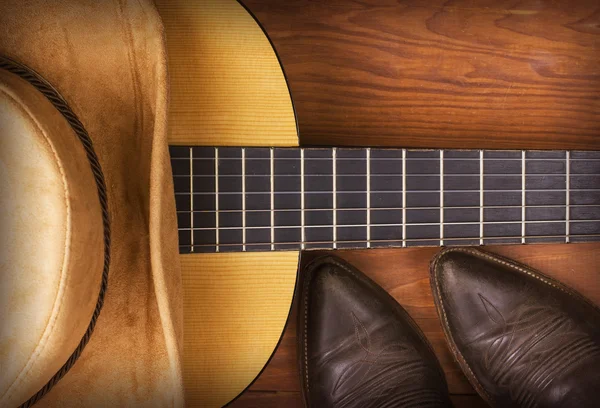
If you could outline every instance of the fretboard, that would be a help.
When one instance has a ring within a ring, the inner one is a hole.
[[[218,148],[170,146],[178,221],[180,253],[187,253],[426,246],[472,245],[552,242],[584,242],[600,240],[600,152],[562,151],[421,150],[364,148]]]

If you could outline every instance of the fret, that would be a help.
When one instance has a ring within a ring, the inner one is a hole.
[[[520,151],[486,151],[484,153],[484,244],[498,244],[521,243],[522,229],[522,155]],[[488,209],[487,206],[504,206],[504,205],[516,207],[509,209]],[[507,175],[501,178],[487,177],[489,173],[497,174],[502,173]],[[508,223],[498,224],[492,222],[505,221]],[[511,192],[504,191],[511,190]]]
[[[335,241],[333,234],[333,216],[334,210],[333,199],[333,194],[315,194],[315,192],[329,192],[333,191],[333,176],[332,153],[331,149],[304,149],[305,192],[304,196],[305,204],[305,233],[306,249],[327,248],[331,247],[325,243]],[[318,226],[328,226],[325,228],[318,228]]]
[[[426,245],[431,246],[438,246],[440,237],[440,230],[438,226],[432,225],[415,226],[416,223],[440,223],[440,210],[419,209],[419,207],[441,206],[439,191],[440,185],[440,172],[439,151],[431,150],[422,151],[408,150],[406,156],[406,206],[418,208],[406,210],[406,246]],[[429,238],[429,241],[412,241],[413,238],[418,239]],[[413,174],[430,175],[425,177],[412,177]],[[433,158],[437,160],[429,160]]]
[[[498,243],[579,242],[600,241],[600,152],[447,150],[419,150],[364,148],[325,148],[315,149],[285,148],[188,147],[170,146],[179,236],[180,252],[215,252],[289,250],[324,248],[359,248],[440,245],[474,245]]]
[[[192,167],[189,158],[189,152],[193,148],[180,146],[169,146],[169,152],[172,159],[172,171],[174,179],[174,185],[175,191],[188,191],[190,184],[188,178],[192,172],[191,169]],[[190,199],[185,195],[176,195],[175,197],[177,212],[178,233],[180,248],[180,252],[186,253],[191,251],[191,238],[193,234],[187,231],[182,228],[190,228],[193,215],[193,205],[191,205]]]
[[[246,162],[245,166],[246,174],[246,194],[245,198],[246,206],[246,240],[247,250],[263,251],[267,251],[271,249],[270,242],[271,226],[270,213],[270,149],[266,148],[246,148]],[[251,192],[255,194],[248,194]]]
[[[370,149],[370,184],[371,232],[370,241],[371,247],[403,246],[403,230],[402,226],[404,209],[402,200],[403,196],[402,150],[394,149]],[[392,194],[378,193],[386,188],[397,192]],[[384,226],[384,224],[395,224],[401,227]]]
[[[335,202],[336,214],[335,219],[336,231],[336,240],[341,242],[337,244],[337,248],[365,248],[367,240],[366,228],[367,224],[367,162],[365,149],[337,148],[336,153],[337,161],[335,165]],[[347,210],[360,207],[362,211]]]
[[[237,252],[243,250],[242,241],[242,229],[243,219],[242,208],[245,195],[241,195],[242,187],[242,148],[221,147],[215,150],[215,161],[218,162],[215,169],[216,190],[216,238],[217,252]],[[220,212],[225,210],[228,211],[235,211],[225,215]]]
[[[480,164],[479,160],[472,160],[479,158],[479,151],[446,151],[444,155],[444,174],[443,181],[445,189],[443,200],[444,217],[441,221],[443,224],[445,241],[446,245],[478,245],[480,241],[472,238],[482,236],[482,215],[480,206],[482,197],[481,188]],[[464,175],[457,178],[457,174]]]
[[[301,172],[300,149],[292,148],[276,148],[274,151],[274,159],[273,163],[274,169],[274,190],[278,192],[285,192],[290,193],[285,195],[279,194],[274,194],[273,219],[273,236],[276,250],[296,250],[300,249],[300,242],[302,241],[301,226],[302,221],[301,211],[297,210],[302,207],[301,198]],[[280,244],[284,242],[292,242],[295,244]],[[278,211],[280,210],[294,210],[292,211]],[[277,226],[285,228],[276,228]]]
[[[600,236],[586,237],[583,235],[597,234],[600,227],[598,221],[586,221],[589,220],[600,220],[600,177],[596,176],[600,173],[600,152],[596,151],[592,152],[573,151],[570,157],[570,196],[569,194],[571,214],[569,221],[569,230],[570,242],[581,242],[600,241]]]
[[[538,236],[548,236],[553,235],[566,236],[566,213],[565,209],[566,201],[565,197],[566,185],[566,165],[564,152],[550,152],[533,151],[525,153],[526,160],[525,165],[525,188],[527,192],[522,210],[525,214],[524,219],[534,221],[557,220],[557,223],[527,223],[524,228],[523,241],[527,243],[552,242],[564,242],[564,238],[538,238]],[[555,207],[543,207],[551,205]]]
[[[190,237],[193,235],[194,246],[192,251],[191,242],[189,242],[189,252],[196,252],[199,242],[207,245],[205,250],[212,252],[216,252],[216,231],[210,231],[202,230],[202,228],[211,228],[215,229],[217,220],[216,195],[212,196],[206,195],[198,195],[194,193],[212,192],[216,191],[216,178],[215,176],[216,164],[214,153],[215,149],[208,147],[192,147],[193,161],[190,165],[191,173],[195,175],[201,172],[208,175],[209,178],[193,183],[193,229]],[[176,194],[176,205],[179,210],[179,202]],[[190,205],[192,200],[189,198]],[[189,158],[185,161],[189,162]]]

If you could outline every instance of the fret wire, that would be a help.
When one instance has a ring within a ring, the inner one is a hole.
[[[304,158],[304,150],[303,148],[300,149],[301,161],[300,159],[301,182],[301,226],[302,224],[301,233],[301,240],[302,244],[301,249],[305,249],[306,236],[305,233],[305,198],[304,193],[305,189]]]
[[[479,230],[480,238],[480,245],[483,245],[484,225],[484,160],[484,154],[483,150],[479,150],[479,166],[480,170],[479,174],[480,178],[480,192],[479,190],[480,195],[479,218],[479,222],[480,232]]]
[[[275,215],[274,208],[274,199],[275,195],[274,188],[274,149],[270,147],[270,207],[271,211],[270,213],[271,235],[270,233],[271,241],[271,250],[275,250],[275,230],[274,213]]]
[[[406,149],[402,149],[402,239],[403,237],[402,246],[406,248],[406,243],[404,240],[406,237],[406,209],[407,205],[406,170]]]
[[[483,192],[496,193],[522,193],[524,189],[500,189],[496,190],[492,189],[488,189]],[[205,196],[217,194],[230,195],[238,195],[242,192],[219,192],[221,193],[216,192],[195,192],[194,195],[203,195]],[[567,189],[527,189],[526,192],[565,192]],[[467,189],[463,190],[445,190],[445,193],[475,193],[481,191],[478,189]],[[405,192],[414,194],[439,193],[439,190],[411,190]],[[581,188],[579,189],[571,189],[570,192],[600,192],[600,188],[589,188],[585,189]],[[318,191],[305,191],[305,194],[331,194],[338,191],[337,190],[331,191],[320,190]],[[400,192],[396,190],[377,190],[370,193],[389,194],[396,194]],[[299,194],[299,191],[278,191],[273,194],[280,195]],[[350,191],[342,191],[339,193],[348,194],[366,194],[366,191],[356,190]],[[255,195],[268,194],[267,192],[259,191],[246,192],[246,193]],[[176,192],[175,195],[185,195],[190,194],[189,192]]]
[[[245,148],[241,148],[241,161],[242,183],[242,251],[246,252],[246,172],[245,167],[246,161]]]
[[[333,195],[332,199],[333,203],[333,224],[332,228],[333,240],[333,249],[337,248],[337,197],[337,179],[336,181],[337,176],[336,171],[337,173],[337,152],[336,148],[332,148],[332,179]]]
[[[439,213],[440,221],[440,232],[439,230],[440,238],[440,246],[444,246],[444,151],[440,149],[440,154],[439,158],[440,162],[440,199],[439,197],[440,203],[440,215]]]
[[[409,242],[421,242],[426,241],[431,242],[432,238],[413,238],[401,239],[382,239],[372,240],[373,243],[392,243],[408,241]],[[521,236],[491,236],[484,239],[489,240],[509,240],[524,238]],[[563,238],[566,236],[562,234],[558,234],[556,235],[540,235],[528,236],[528,238]],[[586,238],[596,238],[600,237],[600,234],[576,234],[571,237]],[[461,237],[459,238],[452,238],[453,241],[475,240],[479,237]],[[333,241],[312,241],[308,243],[317,245],[322,244],[333,244]],[[365,241],[355,240],[337,241],[340,243],[347,243],[351,244],[354,243],[361,244]],[[259,246],[270,245],[266,242],[259,243],[247,243],[248,246]],[[282,245],[297,245],[301,243],[297,242],[287,241],[279,243]],[[196,247],[214,247],[214,244],[197,244]],[[239,244],[221,244],[221,246],[239,246]],[[179,245],[180,248],[187,248],[187,245]]]
[[[565,242],[568,243],[570,242],[570,236],[569,238],[570,232],[570,151],[566,151],[566,155],[565,159],[566,161],[565,165],[566,177],[566,187],[565,217],[566,217],[565,224]]]
[[[519,209],[523,207],[520,205],[500,205],[498,206],[446,206],[445,209],[514,209]],[[561,204],[559,205],[527,205],[526,208],[566,208]],[[428,207],[406,207],[407,210],[440,210],[440,206]],[[600,207],[600,204],[570,204],[569,208],[590,207]],[[404,208],[402,207],[382,207],[380,208],[371,208],[372,211],[401,210]],[[302,208],[294,208],[290,209],[276,209],[275,212],[293,212],[302,211]],[[340,210],[342,211],[364,211],[367,209],[365,208],[348,207]],[[332,211],[334,208],[309,208],[304,211]],[[270,209],[264,209],[248,210],[247,208],[246,212],[270,212]],[[194,213],[214,213],[214,210],[195,210]],[[220,213],[231,213],[240,212],[240,210],[220,210]],[[181,210],[176,213],[187,213],[190,211],[181,211]]]
[[[366,181],[367,193],[366,200],[367,212],[366,210],[367,224],[366,231],[367,241],[366,245],[369,249],[371,247],[370,240],[371,234],[371,230],[370,226],[371,222],[371,216],[370,205],[371,207],[370,198],[370,192],[371,188],[370,184],[371,170],[371,152],[370,148],[366,148],[366,156],[367,160],[366,165]]]
[[[215,215],[215,251],[219,252],[219,203],[219,160],[218,147],[214,147],[215,173],[215,210],[216,214]]]
[[[194,229],[194,194],[190,194],[190,224],[191,228],[190,235],[190,242],[192,247],[191,252],[193,252],[194,240],[193,227]],[[193,149],[191,146],[189,149],[190,179],[190,191],[192,192],[194,191],[193,174]]]
[[[522,172],[521,170],[522,176],[522,190],[521,194],[522,196],[522,206],[521,213],[522,222],[521,243],[525,243],[525,230],[526,226],[525,222],[526,214],[526,207],[525,209],[526,201],[526,154],[525,150],[522,150],[521,160]]]
[[[559,220],[532,220],[524,222],[527,224],[545,224],[564,223],[565,221],[561,219]],[[513,221],[489,221],[485,224],[492,225],[504,225],[511,224],[513,225],[522,224],[522,220],[515,220]],[[407,226],[439,226],[440,222],[423,222],[421,223],[406,223]],[[478,225],[479,221],[474,221],[470,222],[448,222],[443,225],[456,225],[460,226],[473,225]],[[300,225],[277,225],[270,228],[279,229],[299,229]],[[367,224],[347,224],[341,225],[337,224],[337,228],[350,228],[365,227]],[[372,227],[399,227],[403,224],[396,224],[392,223],[388,224],[382,223],[384,224],[371,224]],[[572,220],[573,223],[596,223],[600,222],[600,219],[589,219],[585,220]],[[333,224],[322,224],[318,225],[314,225],[306,226],[306,228],[332,228]],[[199,228],[195,228],[194,231],[211,231],[217,228],[213,227],[203,227]],[[271,227],[263,226],[248,226],[245,228],[254,230],[261,229],[268,229]],[[241,227],[220,227],[219,230],[239,230]],[[178,228],[182,231],[186,231],[190,228]],[[446,238],[449,239],[464,239],[462,238]],[[429,240],[436,240],[436,238],[429,238]],[[521,237],[525,237],[523,234]]]

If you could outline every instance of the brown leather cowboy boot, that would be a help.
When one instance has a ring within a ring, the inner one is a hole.
[[[342,260],[332,257],[316,259],[306,268],[300,301],[298,335],[299,362],[304,400],[308,407],[436,407],[451,406],[443,373],[431,347],[418,327],[405,311],[388,293],[359,271]]]
[[[437,308],[450,348],[465,374],[480,395],[493,406],[544,407],[598,407],[597,393],[600,382],[600,310],[576,292],[530,268],[507,259],[475,249],[452,248],[442,251],[433,261],[431,267],[431,283]]]

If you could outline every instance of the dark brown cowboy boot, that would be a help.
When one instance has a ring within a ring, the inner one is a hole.
[[[298,334],[298,351],[304,400],[308,407],[441,407],[450,406],[446,383],[440,366],[430,346],[422,333],[406,312],[388,293],[359,271],[342,260],[332,257],[316,259],[306,268],[300,301]]]
[[[599,407],[600,400],[597,394],[600,387],[600,310],[574,291],[532,269],[504,258],[475,249],[452,248],[442,251],[433,261],[431,267],[431,283],[437,308],[450,348],[465,374],[480,395],[493,406],[512,406],[528,408],[557,407]]]

